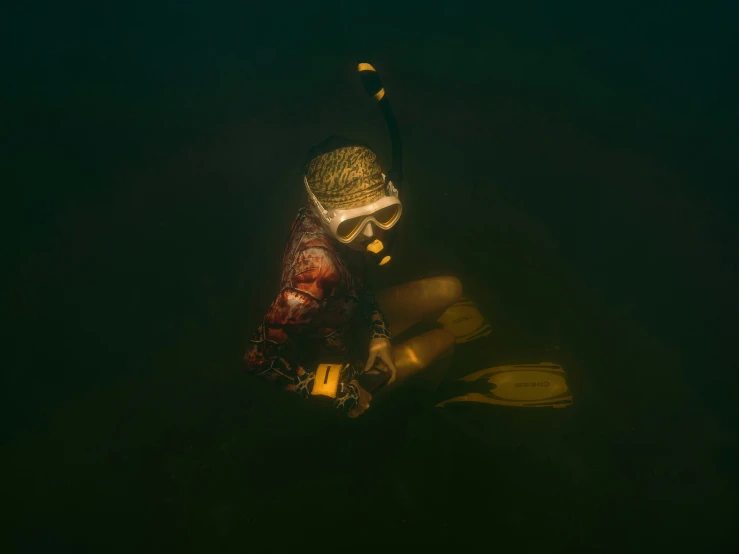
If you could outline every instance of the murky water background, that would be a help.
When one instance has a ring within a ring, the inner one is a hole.
[[[277,16],[265,7],[228,12],[194,4],[168,8],[130,5],[72,13],[65,7],[17,8],[6,21],[11,56],[6,75],[7,233],[10,325],[3,441],[10,551],[227,551],[252,547],[258,541],[293,542],[325,519],[335,541],[387,545],[456,542],[509,551],[731,551],[736,545],[736,377],[733,342],[737,327],[736,262],[736,75],[731,71],[735,42],[726,8],[564,6],[475,9],[418,7],[383,16],[369,7],[282,6]],[[242,375],[238,366],[247,339],[275,291],[281,249],[300,201],[300,165],[308,148],[329,134],[346,134],[375,145],[388,164],[389,148],[381,115],[364,96],[354,69],[356,61],[371,61],[381,73],[403,132],[410,201],[395,266],[378,279],[387,284],[439,272],[455,273],[494,327],[493,336],[459,351],[452,371],[461,373],[507,362],[557,358],[568,370],[576,404],[565,410],[507,410],[476,406],[435,410],[419,391],[348,426]]]

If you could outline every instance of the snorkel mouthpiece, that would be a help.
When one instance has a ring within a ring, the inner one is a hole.
[[[384,244],[379,239],[375,239],[375,240],[366,246],[366,251],[372,255],[372,257],[378,260],[378,265],[381,266],[385,265],[390,262],[392,256],[385,254],[383,256],[383,251],[385,248]]]
[[[376,254],[380,252],[384,249],[384,245],[383,244],[379,239],[375,239],[375,240],[367,245],[366,250],[371,253]]]

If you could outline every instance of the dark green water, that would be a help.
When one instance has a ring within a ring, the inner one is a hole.
[[[143,3],[74,11],[61,5],[14,8],[5,20],[4,126],[5,206],[9,364],[4,364],[2,454],[7,552],[202,552],[276,550],[328,529],[325,547],[465,544],[507,552],[734,551],[737,468],[735,335],[737,327],[737,99],[735,9],[709,4],[647,7],[572,5],[479,8],[412,6],[384,15],[369,6],[267,6],[223,10],[192,2],[164,8]],[[282,244],[300,200],[300,165],[308,148],[330,134],[346,134],[375,145],[388,164],[389,149],[381,116],[363,94],[354,66],[370,60],[382,74],[404,135],[410,203],[395,266],[377,278],[387,284],[443,271],[457,275],[495,328],[492,337],[458,352],[454,372],[553,356],[567,367],[576,403],[566,410],[433,409],[428,398],[416,390],[348,425],[245,377],[238,367],[245,343],[276,290]]]

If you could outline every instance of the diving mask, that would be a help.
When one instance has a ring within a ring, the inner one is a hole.
[[[398,221],[402,212],[402,207],[397,190],[389,180],[386,186],[386,195],[369,204],[353,208],[333,208],[326,210],[310,189],[306,176],[304,176],[304,184],[310,200],[319,216],[334,238],[343,243],[347,244],[353,241],[363,230],[370,221],[383,230],[390,230]]]

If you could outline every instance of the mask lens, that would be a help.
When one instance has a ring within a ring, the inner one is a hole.
[[[379,210],[373,214],[374,218],[382,225],[388,225],[393,222],[396,218],[398,214],[399,210],[399,204],[394,204]]]
[[[339,224],[337,228],[337,233],[341,239],[345,239],[352,235],[358,228],[361,223],[363,219],[362,217],[357,217],[348,219]]]

